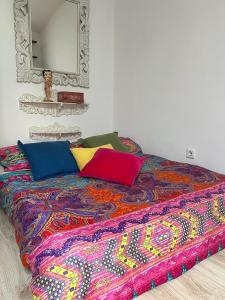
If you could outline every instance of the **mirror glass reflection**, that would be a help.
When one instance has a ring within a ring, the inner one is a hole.
[[[30,6],[30,21],[32,40],[32,63],[34,69],[49,69],[55,72],[72,73],[78,74],[79,59],[79,55],[78,51],[79,43],[78,25],[79,7],[75,0],[30,0],[29,4]]]

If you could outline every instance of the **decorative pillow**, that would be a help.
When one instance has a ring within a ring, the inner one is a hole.
[[[71,142],[70,144],[70,148],[83,148],[82,144],[83,140],[81,139],[80,139],[75,142]]]
[[[60,142],[44,142],[38,143],[24,144],[20,141],[18,141],[18,146],[22,149],[26,156],[32,168],[33,177],[35,181],[52,177],[60,175],[64,175],[70,173],[75,173],[79,171],[78,167],[74,158],[70,150],[70,145],[69,141],[64,142],[58,141]]]
[[[81,172],[79,176],[86,177],[96,178],[108,181],[122,184],[131,186],[134,184],[135,180],[139,173],[144,162],[144,158],[136,156],[132,154],[122,152],[108,149],[99,149],[96,153],[93,158],[84,168]]]
[[[127,137],[119,137],[119,138],[124,146],[127,147],[129,153],[137,154],[139,153],[143,153],[141,147],[135,142],[131,139]]]
[[[113,149],[112,145],[108,144],[109,145],[104,145],[99,147],[91,148],[72,148],[71,151],[73,155],[76,160],[77,163],[80,170],[82,170],[88,162],[92,159],[94,155],[97,151],[98,149],[103,148],[109,149]]]
[[[8,172],[20,170],[29,170],[32,168],[31,167],[28,161],[21,150],[20,151],[19,147],[16,145],[12,146],[6,147],[0,149],[0,163],[4,168],[6,172]]]
[[[7,185],[12,182],[27,182],[33,181],[32,175],[31,171],[15,171],[13,172],[8,172],[0,175],[0,189],[1,189]]]
[[[117,133],[115,132],[113,133],[105,134],[96,136],[88,137],[90,138],[83,139],[82,145],[86,148],[91,148],[98,147],[103,145],[110,144],[112,145],[114,149],[125,152],[129,152],[128,151],[127,147],[124,146],[120,140]]]

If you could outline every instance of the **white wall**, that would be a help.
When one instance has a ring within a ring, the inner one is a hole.
[[[114,49],[113,45],[114,27],[113,2],[110,0],[91,0],[90,19],[90,89],[83,89],[68,87],[56,87],[60,90],[81,91],[85,92],[86,101],[91,105],[89,111],[81,116],[76,116],[56,118],[39,115],[29,115],[19,110],[18,103],[18,98],[24,93],[32,93],[39,96],[44,94],[43,88],[43,84],[38,85],[34,84],[22,84],[16,82],[15,38],[14,31],[13,0],[1,0],[0,3],[0,91],[0,146],[15,144],[17,139],[28,140],[28,128],[35,125],[46,126],[56,121],[66,125],[77,125],[81,127],[84,136],[112,131],[113,127],[113,94],[114,88],[113,84],[114,62]]]
[[[116,45],[115,56],[115,128],[125,135],[130,135],[143,145],[145,151],[175,160],[186,161],[185,152],[188,145],[197,149],[197,159],[189,162],[198,164],[225,173],[225,18],[225,0],[217,0],[116,0],[115,14],[116,18],[115,41]]]

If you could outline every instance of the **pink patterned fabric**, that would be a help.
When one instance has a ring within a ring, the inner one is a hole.
[[[4,168],[6,172],[16,171],[21,170],[29,170],[31,169],[30,165],[28,161],[25,157],[23,153],[18,147],[19,146],[14,145],[14,146],[5,147],[0,149],[0,163]]]
[[[142,149],[141,149],[140,145],[139,145],[131,139],[127,137],[119,137],[120,140],[123,144],[125,146],[128,148],[128,152],[131,153],[136,154],[140,154],[142,153]]]
[[[3,174],[0,175],[0,190],[4,187],[9,185],[15,182],[17,183],[22,182],[29,182],[33,181],[33,177],[32,176],[31,171],[16,171],[14,172],[7,172]]]
[[[198,263],[208,257],[225,248],[225,182],[201,191],[180,196],[175,199],[156,204],[151,207],[116,218],[54,235],[48,238],[34,250],[29,259],[33,275],[31,286],[33,296],[40,300],[62,299],[129,300],[161,284],[178,277]]]

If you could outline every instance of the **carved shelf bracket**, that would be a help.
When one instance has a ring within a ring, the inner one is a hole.
[[[77,126],[68,127],[61,125],[57,123],[53,123],[55,124],[45,127],[38,127],[34,126],[29,129],[29,135],[32,140],[45,141],[63,141],[68,140],[72,142],[77,141],[81,136],[81,131],[79,127]]]

